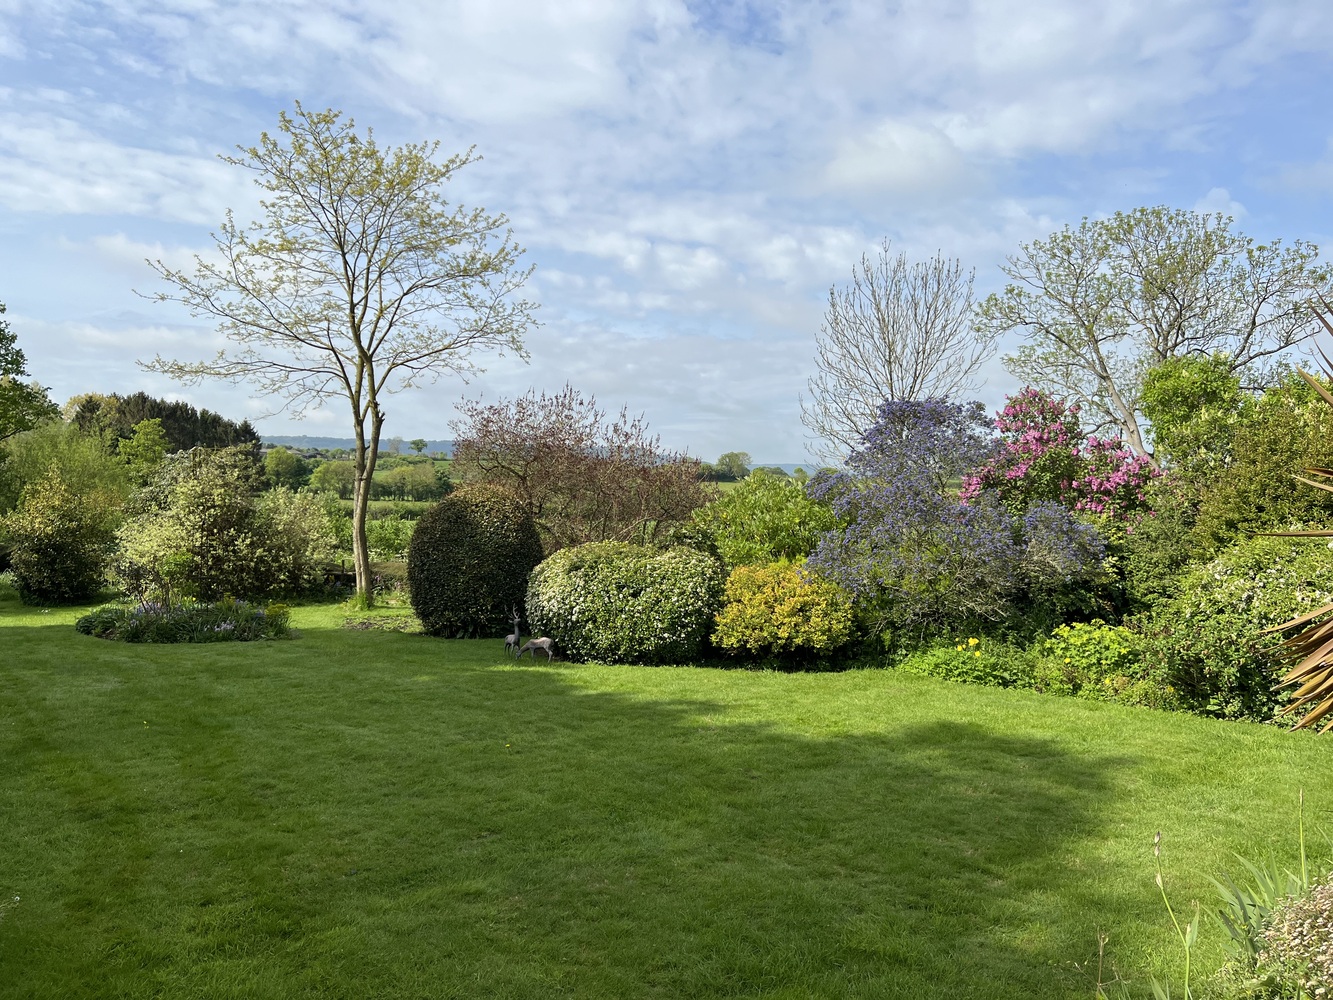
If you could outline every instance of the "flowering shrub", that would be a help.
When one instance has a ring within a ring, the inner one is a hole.
[[[1284,983],[1304,989],[1304,995],[1313,998],[1333,998],[1333,875],[1312,886],[1306,895],[1287,899],[1273,910],[1262,936],[1262,946],[1258,956],[1259,969]]]
[[[1010,398],[994,422],[1005,438],[1001,449],[988,462],[964,478],[960,498],[973,503],[985,490],[994,490],[1012,510],[1024,510],[1033,502],[1058,502],[1073,510],[1124,518],[1146,510],[1144,488],[1155,474],[1150,460],[1135,454],[1118,439],[1081,436],[1077,405],[1069,406],[1030,386]]]
[[[844,526],[825,533],[810,560],[810,566],[851,593],[877,630],[890,630],[913,644],[932,633],[1006,618],[1021,603],[1029,617],[1048,617],[1076,599],[1080,584],[1100,574],[1104,549],[1094,528],[1076,523],[1070,512],[1054,503],[1037,504],[1017,519],[990,491],[977,492],[964,504],[950,491],[948,483],[985,460],[993,447],[980,404],[892,401],[883,405],[879,421],[865,434],[863,446],[850,456],[846,472],[817,477],[809,486],[812,497],[827,501]]]
[[[762,655],[787,654],[827,654],[843,646],[852,638],[854,622],[850,600],[840,588],[793,563],[778,562],[765,566],[737,566],[726,581],[723,608],[718,612],[712,641],[727,651]]]
[[[596,542],[559,550],[534,569],[529,580],[525,610],[534,633],[554,639],[558,650],[570,659],[631,663],[685,662],[699,656],[723,597],[723,570],[719,561],[704,552],[682,547],[661,550],[619,542]]]
[[[285,638],[290,636],[288,607],[280,604],[270,604],[263,607],[236,600],[226,599],[211,604],[188,601],[172,606],[151,603],[132,606],[110,605],[96,609],[75,622],[76,631],[96,637],[134,643],[159,643],[243,641]]]

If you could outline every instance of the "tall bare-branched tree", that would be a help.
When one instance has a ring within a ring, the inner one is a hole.
[[[1298,240],[1286,248],[1278,241],[1261,245],[1233,230],[1231,218],[1155,206],[1069,227],[1023,247],[1001,269],[1013,282],[980,304],[977,328],[990,337],[1021,329],[1029,341],[1004,360],[1010,371],[1024,381],[1082,405],[1083,415],[1115,430],[1138,454],[1153,458],[1141,416],[1140,396],[1145,372],[1165,360],[1186,356],[1225,356],[1251,386],[1263,383],[1266,363],[1320,328],[1308,304],[1317,293],[1327,294],[1333,271],[1318,262],[1318,247]]]
[[[862,433],[874,424],[885,400],[949,399],[976,389],[979,370],[994,353],[994,336],[973,331],[973,272],[964,270],[960,261],[938,255],[926,261],[910,262],[904,253],[894,254],[886,240],[875,258],[863,254],[848,286],[830,288],[827,313],[816,341],[816,374],[807,382],[809,397],[801,400],[802,420],[811,435],[811,453],[822,459],[839,461],[860,443]]]
[[[208,378],[250,383],[262,394],[277,396],[298,415],[337,399],[349,407],[356,444],[353,537],[358,596],[369,603],[371,574],[365,522],[385,414],[384,396],[450,374],[465,376],[477,370],[472,355],[482,349],[508,350],[526,358],[522,337],[531,324],[533,303],[515,297],[531,271],[520,267],[521,248],[513,241],[504,216],[447,204],[443,188],[455,172],[478,159],[471,151],[437,160],[438,142],[381,149],[368,129],[363,137],[337,111],[308,112],[297,103],[293,114],[280,113],[278,135],[261,134],[259,145],[222,159],[251,171],[264,194],[261,220],[241,228],[229,212],[215,240],[217,259],[196,257],[192,273],[148,261],[173,290],[153,297],[185,304],[195,315],[212,317],[235,347],[200,363],[157,359],[143,366],[190,384]]]
[[[642,417],[630,417],[624,407],[612,421],[594,400],[567,386],[554,395],[532,393],[491,404],[468,402],[459,405],[462,418],[452,423],[455,434],[452,468],[459,478],[502,485],[521,497],[539,527],[546,552],[590,541],[650,542],[661,538],[716,495],[715,488],[700,481],[700,462],[683,454],[662,450],[659,437],[650,435]]]

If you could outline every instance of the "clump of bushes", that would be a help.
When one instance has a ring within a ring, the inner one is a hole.
[[[559,550],[534,569],[527,591],[527,616],[534,632],[553,638],[560,652],[575,661],[595,660],[622,663],[681,663],[696,658],[703,649],[722,599],[724,578],[721,564],[712,555],[682,546],[662,550],[618,542],[597,542]]]
[[[188,600],[172,606],[153,603],[129,606],[110,605],[99,608],[78,619],[74,625],[77,631],[94,637],[133,643],[199,643],[290,638],[289,609],[282,604],[254,605],[241,600],[225,599],[214,603],[198,603]]]
[[[324,503],[314,495],[294,493],[283,486],[261,494],[263,475],[250,447],[236,447],[212,451],[199,449],[164,461],[153,478],[130,501],[131,518],[119,529],[111,568],[113,581],[142,603],[171,603],[181,596],[211,602],[230,594],[251,597],[302,592],[314,583],[319,566],[332,552],[334,535]]]
[[[530,570],[542,560],[542,543],[534,522],[525,505],[506,489],[476,482],[457,488],[418,519],[408,550],[408,577],[412,606],[428,634],[441,637],[487,637],[505,635],[512,626],[512,610],[522,607]]]
[[[17,508],[0,520],[0,529],[11,539],[10,568],[20,599],[26,604],[67,604],[82,601],[95,594],[103,582],[117,511],[106,502],[108,498],[97,492],[78,492],[53,461],[45,473],[23,487]]]
[[[1333,600],[1333,559],[1324,543],[1290,538],[1256,537],[1239,542],[1208,563],[1190,570],[1179,579],[1176,594],[1133,623],[1141,634],[1144,675],[1173,690],[1190,710],[1220,717],[1271,720],[1281,697],[1271,690],[1284,671],[1273,655],[1281,637],[1262,632]]]
[[[801,484],[794,480],[781,478],[756,470],[729,492],[694,512],[692,525],[707,537],[728,566],[764,564],[778,560],[802,560],[814,550],[822,533],[836,527],[836,520],[830,508],[809,498]]]
[[[1284,900],[1272,912],[1261,938],[1261,949],[1258,955],[1258,968],[1262,973],[1285,984],[1298,987],[1308,997],[1323,997],[1328,995],[1333,983],[1333,874],[1301,896]]]
[[[849,596],[838,586],[791,562],[777,562],[764,566],[737,566],[726,580],[723,607],[718,613],[711,641],[728,652],[761,656],[787,654],[795,658],[827,655],[846,645],[854,635],[854,615]]]

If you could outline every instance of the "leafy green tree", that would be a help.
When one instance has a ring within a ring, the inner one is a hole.
[[[413,451],[419,455],[424,452],[429,443],[426,439],[417,438],[410,441],[409,444]]]
[[[16,434],[33,428],[44,420],[53,418],[59,411],[50,400],[45,389],[36,383],[23,381],[28,375],[25,355],[17,346],[17,338],[4,320],[0,318],[0,443]],[[6,312],[6,306],[0,302],[0,317]]]
[[[141,484],[147,481],[156,467],[161,464],[168,450],[169,442],[162,427],[162,422],[159,417],[141,421],[135,425],[133,437],[119,441],[118,454],[130,468],[131,478],[137,483]]]
[[[6,461],[0,467],[0,513],[14,508],[24,487],[45,475],[52,464],[58,467],[62,481],[82,495],[94,496],[111,511],[120,511],[131,487],[129,469],[123,460],[107,451],[99,440],[60,420],[53,420],[13,437],[5,444]]]
[[[317,491],[335,493],[342,499],[351,499],[354,495],[356,480],[356,465],[350,461],[333,460],[320,463],[312,472],[308,484]]]
[[[1155,206],[1081,223],[1024,246],[1001,268],[1013,283],[980,304],[976,327],[986,337],[1024,330],[1030,341],[1005,359],[1008,369],[1022,381],[1079,404],[1098,429],[1111,425],[1136,453],[1153,458],[1142,419],[1143,374],[1161,363],[1184,356],[1227,357],[1230,369],[1251,384],[1264,384],[1271,359],[1319,329],[1309,303],[1333,284],[1333,270],[1318,261],[1318,247],[1299,240],[1285,248],[1279,240],[1262,245],[1232,229],[1232,218]]]
[[[471,151],[436,161],[437,144],[421,143],[382,150],[369,130],[362,136],[337,111],[308,112],[297,102],[294,115],[280,113],[278,135],[261,134],[259,144],[223,160],[252,172],[264,195],[262,220],[241,228],[228,216],[215,239],[216,257],[196,257],[193,273],[154,263],[155,270],[173,288],[156,298],[183,303],[197,315],[213,317],[235,348],[209,360],[191,363],[157,358],[145,367],[191,384],[207,378],[250,382],[264,394],[285,399],[296,415],[337,399],[349,407],[356,444],[353,537],[358,597],[365,604],[372,600],[372,576],[365,524],[389,394],[448,374],[474,371],[473,353],[488,348],[526,356],[523,341],[534,305],[515,297],[531,272],[518,266],[522,251],[512,240],[505,217],[448,205],[442,193],[453,174],[476,159]]]
[[[1152,368],[1144,375],[1140,406],[1151,427],[1155,455],[1164,466],[1191,471],[1223,464],[1229,459],[1236,429],[1251,411],[1253,396],[1243,390],[1240,377],[1227,354],[1171,358]]]
[[[165,461],[152,482],[137,493],[131,506],[136,515],[118,530],[114,570],[117,581],[135,596],[162,599],[175,592],[213,601],[224,596],[251,597],[302,590],[321,560],[332,554],[333,532],[318,496],[294,493],[282,486],[263,494],[264,477],[248,446],[216,450],[197,449]]]
[[[732,451],[722,454],[713,466],[720,478],[735,481],[743,479],[749,474],[752,461],[751,457],[748,453]]]
[[[287,448],[276,447],[269,450],[264,459],[265,472],[269,480],[276,486],[283,486],[294,489],[304,486],[309,480],[311,475],[309,465],[303,458]]]
[[[114,447],[118,441],[132,437],[137,424],[144,420],[157,419],[167,439],[167,452],[172,453],[197,447],[218,448],[247,444],[259,447],[259,435],[247,420],[236,423],[206,409],[200,410],[183,401],[159,399],[140,391],[130,395],[87,393],[73,397],[66,404],[64,410],[67,418],[82,431],[101,437],[108,447]]]

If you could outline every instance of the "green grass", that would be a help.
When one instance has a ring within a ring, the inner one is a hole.
[[[1169,889],[1178,905],[1210,898],[1206,880],[1237,852],[1294,859],[1296,788],[1327,816],[1333,803],[1332,743],[1302,734],[883,673],[785,674],[685,668],[513,665],[497,641],[447,642],[392,632],[339,630],[342,612],[329,606],[296,609],[297,641],[164,647],[118,645],[75,634],[72,611],[36,612],[0,598],[0,902],[21,897],[0,914],[0,997],[712,997],[1091,998],[1097,931],[1109,932],[1108,958],[1147,996],[1147,974],[1178,974],[1180,964],[1152,877],[1151,835],[1161,828]],[[1207,970],[1221,962],[1216,932],[1206,931],[1195,961]]]

